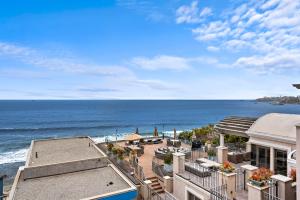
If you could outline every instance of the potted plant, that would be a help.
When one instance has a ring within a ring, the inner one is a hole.
[[[220,167],[220,171],[224,172],[225,173],[231,173],[235,170],[234,166],[227,161],[225,161]]]
[[[214,160],[215,155],[216,157],[216,153],[213,149],[209,149],[207,153],[208,155],[208,159],[210,160]]]
[[[171,152],[169,152],[165,154],[164,159],[164,169],[169,172],[173,170],[172,164],[173,160],[173,156]]]
[[[292,168],[290,172],[290,178],[292,178],[293,182],[296,182],[296,169]]]
[[[117,150],[117,158],[118,158],[117,162],[119,162],[123,160],[124,158],[124,150],[119,148]]]
[[[249,182],[253,185],[261,187],[265,185],[270,178],[271,178],[272,174],[271,170],[266,168],[259,168],[259,169],[255,171],[252,175],[252,176],[249,177]]]
[[[108,143],[107,146],[107,150],[109,154],[112,150],[112,148],[115,146],[111,143]]]
[[[115,157],[117,155],[118,149],[115,147],[113,147],[112,149],[112,153]]]

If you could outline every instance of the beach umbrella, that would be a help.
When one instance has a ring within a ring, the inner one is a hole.
[[[155,127],[154,132],[153,136],[154,134],[154,136],[158,136],[158,132],[157,127]]]
[[[125,140],[130,141],[134,141],[139,140],[143,137],[141,135],[135,133],[125,136]]]
[[[176,129],[174,127],[174,140],[175,140],[177,136],[176,133]]]

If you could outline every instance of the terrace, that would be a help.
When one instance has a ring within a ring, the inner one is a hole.
[[[158,139],[160,137],[149,138],[137,141],[134,145],[142,149],[142,153],[134,155],[130,154],[123,160],[128,161],[129,165],[132,169],[132,173],[140,182],[141,190],[141,195],[146,199],[164,200],[187,199],[221,200],[253,200],[285,200],[289,199],[294,200],[296,196],[294,178],[287,177],[276,173],[272,175],[271,171],[259,166],[251,165],[251,146],[248,141],[249,135],[249,129],[254,126],[257,119],[251,118],[244,118],[230,117],[223,120],[215,126],[212,132],[199,131],[197,137],[195,134],[185,133],[186,138],[176,139],[178,138]],[[289,161],[288,164],[295,166],[295,152],[291,152],[288,157]],[[125,141],[113,143],[118,147],[126,149],[129,144]],[[290,123],[290,118],[296,118],[293,116],[280,116]],[[229,135],[234,135],[235,141],[231,141]],[[255,141],[251,138],[249,138],[252,144]],[[173,161],[168,160],[171,155]],[[134,148],[129,152],[135,152]],[[226,166],[231,166],[228,170]]]

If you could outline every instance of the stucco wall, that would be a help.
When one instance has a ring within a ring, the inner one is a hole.
[[[25,179],[41,177],[55,175],[73,172],[85,170],[98,168],[100,167],[107,166],[108,162],[106,157],[102,157],[104,158],[95,158],[86,160],[82,160],[64,163],[40,166],[35,167],[31,167],[25,168],[21,178]]]
[[[187,193],[190,192],[202,200],[210,200],[210,193],[205,190],[186,180],[177,175],[175,175],[174,178],[174,182],[173,195],[178,199],[183,200],[187,200]]]

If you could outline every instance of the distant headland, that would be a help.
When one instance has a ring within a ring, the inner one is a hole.
[[[256,99],[257,102],[266,102],[276,105],[293,104],[300,104],[300,96],[281,96],[279,97],[265,97]]]

